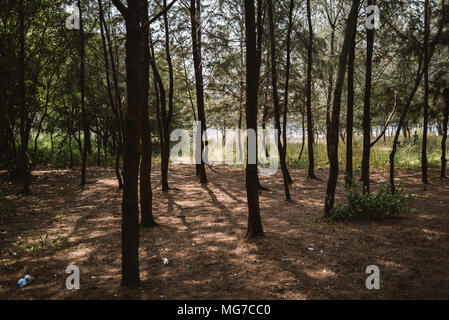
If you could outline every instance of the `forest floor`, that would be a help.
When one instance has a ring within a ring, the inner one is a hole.
[[[399,171],[397,177],[403,183],[404,191],[417,194],[414,206],[417,211],[410,216],[381,222],[327,223],[322,221],[327,170],[316,170],[320,181],[308,181],[304,170],[290,170],[295,182],[291,189],[293,202],[286,202],[284,198],[281,172],[273,177],[261,177],[262,185],[272,190],[261,192],[260,201],[265,237],[250,241],[245,240],[247,212],[244,169],[217,165],[207,169],[209,184],[204,188],[196,181],[194,166],[171,165],[169,179],[171,187],[178,188],[162,194],[157,170],[152,176],[154,188],[154,214],[161,227],[141,231],[140,253],[141,287],[134,289],[120,288],[121,244],[120,238],[121,198],[113,171],[105,169],[88,169],[88,181],[93,182],[82,189],[79,185],[79,172],[66,170],[35,171],[31,196],[9,196],[18,203],[18,214],[0,227],[0,299],[431,299],[449,299],[449,181],[439,179],[437,170],[431,170],[431,184],[423,192],[419,171]],[[380,266],[381,290],[367,290],[365,268],[370,265]],[[81,273],[81,290],[67,290],[65,286],[68,265],[77,265]],[[20,290],[15,283],[26,274],[32,275],[32,282]],[[387,172],[377,171],[372,176],[374,185],[388,178]],[[341,202],[343,190],[339,187],[338,196]],[[168,258],[168,265],[162,264],[162,258]]]

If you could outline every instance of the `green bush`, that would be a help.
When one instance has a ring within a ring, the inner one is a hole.
[[[412,212],[411,204],[416,195],[412,194],[404,194],[400,186],[393,193],[389,184],[383,184],[379,186],[378,190],[369,194],[363,194],[358,191],[356,182],[353,180],[345,184],[347,205],[338,205],[334,207],[326,218],[327,222],[340,221],[367,220],[382,220],[408,214]]]

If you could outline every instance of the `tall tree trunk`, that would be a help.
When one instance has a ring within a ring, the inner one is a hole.
[[[423,117],[423,127],[422,150],[422,183],[427,186],[428,183],[428,171],[427,148],[428,119],[429,111],[429,51],[429,32],[430,15],[429,0],[425,0],[425,17],[424,22],[425,26],[424,37],[424,94]]]
[[[257,133],[258,93],[258,62],[254,58],[257,54],[257,41],[254,0],[244,0],[246,48],[246,116],[247,130],[253,130]],[[253,142],[248,139],[247,147],[246,180],[248,211],[249,211],[248,220],[247,238],[250,238],[263,235],[263,230],[260,213],[257,174],[257,164],[250,163],[249,151],[251,146],[249,142]]]
[[[326,144],[327,152],[329,153],[328,149],[330,144],[329,143],[328,134],[327,134],[330,130],[331,115],[332,99],[334,80],[334,67],[335,45],[335,41],[336,27],[338,18],[338,14],[333,10],[335,9],[333,1],[330,1],[329,8],[327,5],[325,8],[328,21],[331,28],[330,43],[330,52],[331,60],[329,66],[329,75],[327,92],[326,111]]]
[[[314,138],[313,129],[312,110],[311,106],[312,92],[312,84],[313,52],[313,36],[314,36],[312,23],[311,16],[311,9],[310,0],[307,0],[307,15],[309,35],[307,51],[308,52],[307,65],[307,98],[306,105],[307,111],[307,115],[308,149],[308,155],[309,159],[308,170],[308,179],[316,179],[314,171],[314,151],[313,142]]]
[[[142,132],[141,136],[142,156],[140,171],[140,198],[141,220],[141,225],[145,228],[150,228],[156,226],[157,224],[153,217],[152,204],[152,198],[153,196],[151,184],[152,152],[151,129],[149,115],[149,99],[148,95],[149,89],[149,62],[150,58],[149,37],[149,27],[145,27],[142,32],[143,36],[146,40],[143,44],[144,50],[142,54],[143,64],[144,68],[141,70],[142,78],[142,96],[141,100],[142,110]],[[141,21],[148,21],[149,17],[148,12],[148,4],[145,0],[144,10],[141,11]]]
[[[25,75],[25,24],[24,1],[20,0],[19,3],[19,90],[20,112],[21,117],[20,122],[20,136],[21,140],[20,149],[20,175],[23,180],[23,187],[22,192],[27,195],[30,191],[31,173],[28,154],[29,134],[30,130],[29,130],[28,110],[26,100]]]
[[[98,0],[99,7],[100,29],[103,47],[103,51],[105,67],[106,71],[106,80],[108,96],[110,105],[116,122],[117,128],[117,139],[118,145],[116,149],[116,154],[115,169],[117,180],[119,184],[119,188],[122,189],[123,187],[123,183],[122,178],[119,167],[120,163],[120,146],[123,140],[122,135],[123,132],[122,129],[120,117],[114,99],[112,91],[112,87],[110,77],[109,62],[105,32],[107,30],[107,26],[105,22],[104,15],[102,0]],[[110,49],[111,59],[111,64],[113,60],[112,52]],[[117,91],[118,82],[116,89]],[[114,66],[112,69],[116,68]]]
[[[394,139],[393,144],[392,150],[390,154],[390,184],[391,192],[394,193],[396,192],[395,183],[395,155],[397,151],[397,146],[401,129],[405,119],[406,115],[414,97],[419,87],[422,78],[424,73],[423,66],[423,55],[419,55],[419,64],[416,77],[414,86],[412,91],[407,101],[407,103],[401,115],[396,131]],[[443,9],[443,13],[436,36],[429,47],[429,41],[425,39],[425,44],[426,42],[428,47],[427,52],[427,64],[432,57],[435,50],[436,44],[439,43],[442,34],[443,28],[446,24],[446,11]],[[430,26],[427,24],[426,29]]]
[[[289,90],[290,71],[291,65],[291,36],[293,24],[293,20],[294,0],[290,0],[288,22],[288,28],[286,44],[287,57],[286,58],[286,64],[285,87],[285,93],[283,115],[283,160],[284,165],[287,177],[287,183],[292,184],[293,182],[286,163],[286,159],[288,146],[287,135],[287,122],[288,112]]]
[[[114,96],[116,104],[115,103],[119,125],[119,131],[117,144],[116,149],[116,155],[115,168],[116,174],[119,184],[119,189],[123,189],[123,183],[122,174],[120,171],[120,157],[123,153],[124,148],[123,143],[123,138],[125,134],[125,127],[121,97],[118,75],[119,59],[118,50],[118,46],[116,46],[116,53],[114,53],[114,49],[112,44],[110,31],[105,21],[103,20],[104,27],[110,59],[111,65],[112,76],[114,87]]]
[[[355,61],[356,38],[356,32],[352,32],[354,37],[351,41],[351,47],[349,52],[348,65],[348,75],[347,82],[348,80],[347,97],[347,119],[346,128],[347,132],[346,145],[346,173],[347,183],[353,179],[353,131],[354,109],[354,72],[355,66],[354,59]]]
[[[277,137],[278,149],[283,177],[285,194],[287,200],[291,200],[288,181],[287,171],[284,154],[286,150],[286,145],[283,145],[281,138],[280,110],[280,106],[278,94],[277,83],[277,71],[276,50],[276,46],[274,33],[273,10],[272,0],[268,0],[269,27],[271,50],[270,49],[271,58],[271,68],[272,88],[272,92],[274,108],[275,124],[275,128],[277,131]]]
[[[300,162],[303,154],[305,143],[305,120],[304,109],[302,113],[301,111],[301,116],[302,120],[301,125],[302,123],[302,143],[300,151],[298,158],[298,163]]]
[[[138,179],[141,148],[142,118],[144,102],[148,97],[148,74],[145,70],[149,69],[148,62],[148,25],[143,27],[148,10],[148,2],[144,0],[129,1],[126,8],[120,0],[112,0],[115,5],[125,18],[126,26],[126,76],[128,100],[128,107],[126,119],[124,167],[124,184],[122,210],[122,286],[134,286],[140,283],[138,250],[139,244],[139,217],[138,194]]]
[[[334,94],[331,122],[330,124],[328,154],[330,165],[329,175],[326,192],[325,205],[325,214],[329,215],[334,205],[336,188],[339,170],[338,157],[339,131],[339,123],[341,104],[341,100],[343,85],[345,77],[347,59],[351,45],[351,41],[356,38],[352,35],[356,30],[355,26],[357,22],[360,0],[353,0],[351,8],[347,22],[344,40],[339,59],[337,78]]]
[[[203,78],[202,59],[201,46],[202,48],[201,39],[201,0],[191,0],[190,15],[191,13],[191,24],[192,44],[194,65],[196,85],[196,94],[198,118],[201,123],[201,130],[197,133],[201,137],[196,137],[198,142],[195,150],[196,156],[196,170],[202,184],[207,184],[207,179],[204,160],[202,155],[204,151],[204,143],[202,138],[206,130],[206,120],[204,106],[204,89]],[[197,163],[199,159],[201,163]]]
[[[392,193],[395,193],[396,188],[395,187],[395,183],[394,179],[395,173],[394,168],[395,170],[395,155],[397,151],[397,146],[403,122],[407,114],[409,108],[417,91],[423,75],[422,68],[422,54],[419,60],[419,64],[416,77],[414,86],[412,91],[409,97],[399,120],[396,130],[393,142],[392,150],[390,154],[390,188]]]
[[[81,101],[82,123],[84,140],[84,144],[82,154],[81,182],[81,186],[84,186],[86,183],[86,177],[87,155],[90,144],[90,135],[88,126],[86,110],[85,105],[85,40],[83,26],[83,9],[81,4],[82,0],[78,0],[80,27],[79,31],[80,37],[80,87]]]
[[[140,198],[141,220],[141,225],[145,228],[150,228],[158,225],[157,224],[153,217],[152,206],[152,199],[153,195],[151,185],[151,171],[152,153],[151,132],[148,108],[148,96],[146,96],[147,100],[142,114],[142,135],[141,139],[142,147],[142,158],[140,170]]]
[[[366,28],[367,38],[367,49],[366,62],[365,85],[364,105],[363,118],[363,144],[362,171],[363,193],[366,194],[370,194],[370,161],[371,127],[371,94],[372,72],[372,64],[374,40],[375,32],[373,28]],[[376,1],[372,0],[368,0],[368,6],[374,5]]]
[[[170,152],[170,127],[173,111],[173,104],[174,82],[174,75],[170,49],[170,34],[168,18],[167,11],[164,11],[163,15],[165,34],[165,50],[168,67],[169,77],[168,107],[168,113],[166,112],[165,107],[162,107],[162,114],[163,122],[162,120],[163,136],[164,136],[163,140],[161,166],[161,177],[162,191],[166,192],[170,189],[168,185],[168,172]],[[163,9],[167,8],[166,0],[163,0]]]
[[[256,35],[257,63],[257,67],[256,72],[258,87],[259,89],[260,83],[260,74],[262,62],[263,41],[264,29],[264,24],[265,12],[266,8],[264,0],[257,0],[257,14],[256,31],[257,37]],[[258,173],[257,171],[256,179],[259,191],[266,191],[270,190],[261,185]],[[256,141],[256,165],[258,169],[258,141]],[[241,48],[242,55],[243,57],[243,45]],[[256,134],[257,136],[257,129]]]
[[[443,123],[443,129],[442,127],[443,132],[441,146],[441,150],[442,154],[441,157],[441,170],[440,177],[445,179],[446,175],[446,166],[447,162],[446,155],[446,145],[448,130],[449,107],[449,88],[445,88],[445,89],[443,93],[446,106],[445,107]]]

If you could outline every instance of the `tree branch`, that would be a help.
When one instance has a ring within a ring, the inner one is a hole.
[[[123,16],[126,17],[127,13],[127,9],[128,10],[126,6],[120,1],[122,0],[112,0],[113,3]]]
[[[384,126],[384,128],[380,135],[370,144],[370,148],[373,148],[376,143],[383,137],[393,117],[397,110],[397,94],[395,91],[395,104],[393,110],[389,116]]]
[[[168,11],[174,4],[177,0],[173,0],[169,5],[164,8],[154,16],[148,21],[142,25],[142,29],[150,25],[158,19]]]

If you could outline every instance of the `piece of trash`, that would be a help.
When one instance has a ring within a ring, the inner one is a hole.
[[[320,250],[320,253],[323,253],[323,250]]]
[[[158,255],[155,255],[151,257],[150,256],[149,260],[155,259],[157,256]]]
[[[8,232],[6,231],[2,231],[2,234],[6,234]]]
[[[289,258],[283,258],[280,260],[285,261],[292,261],[295,259]]]
[[[160,298],[164,298],[165,296],[164,295],[160,295]]]
[[[234,276],[237,276],[237,274],[234,274]]]
[[[163,258],[162,260],[164,265],[168,265],[169,261],[167,258]]]
[[[314,251],[316,249],[312,248],[308,248],[309,251]]]
[[[27,285],[31,282],[31,277],[30,275],[26,275],[25,277],[20,279],[17,284],[17,286],[21,288],[26,286]]]
[[[96,279],[96,277],[95,276],[91,276],[92,279]]]
[[[187,267],[186,270],[186,271],[190,271],[191,269],[191,267]]]
[[[21,288],[26,286],[26,284],[27,284],[25,279],[21,278],[17,283],[17,286]]]
[[[324,268],[323,271],[325,274],[327,272]]]
[[[192,246],[195,246],[197,244],[193,243]]]

